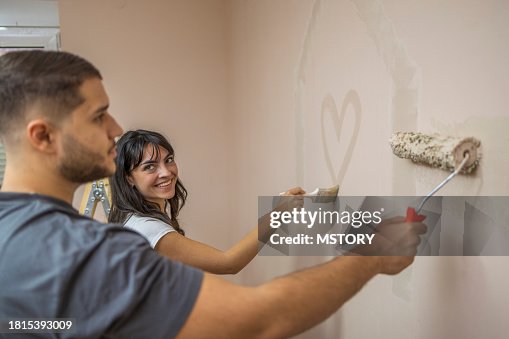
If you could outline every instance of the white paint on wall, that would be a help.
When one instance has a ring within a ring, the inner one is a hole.
[[[419,69],[415,62],[408,53],[405,43],[398,35],[393,23],[387,14],[381,1],[377,0],[352,0],[358,9],[359,15],[366,25],[369,34],[373,40],[393,80],[392,106],[391,117],[393,132],[404,131],[415,131],[417,127],[417,121],[421,83]],[[406,163],[398,162],[393,162],[392,194],[398,195],[410,195],[415,194],[415,177],[413,168]]]
[[[384,152],[384,145],[382,141],[390,134],[390,120],[383,119],[385,110],[390,113],[392,82],[391,75],[375,42],[367,32],[366,25],[359,16],[356,8],[351,2],[315,1],[313,7],[312,14],[303,39],[304,43],[298,59],[295,92],[296,148],[297,148],[296,163],[298,182],[305,187],[313,187],[340,184],[342,194],[361,194],[361,190],[373,192],[372,194],[390,194],[390,168],[382,168],[375,166]],[[367,177],[364,183],[353,182],[348,176],[353,174],[349,169],[362,166]],[[368,135],[375,135],[381,138],[377,145],[363,143]],[[386,182],[370,182],[372,171],[377,171],[378,176],[386,178]],[[374,97],[377,99],[366,104],[365,97]],[[329,173],[326,180],[322,174],[324,170]],[[320,139],[322,144],[318,149],[315,144]]]
[[[508,99],[508,68],[504,66],[509,46],[501,41],[507,40],[508,3],[499,1],[358,1],[322,0],[295,7],[295,2],[280,2],[277,8],[263,1],[235,5],[237,13],[242,12],[244,22],[233,26],[241,32],[233,42],[236,52],[234,87],[244,87],[233,94],[250,99],[237,104],[241,117],[262,102],[267,108],[250,117],[250,124],[254,125],[272,115],[285,115],[289,109],[295,117],[294,134],[296,178],[306,188],[324,185],[334,180],[324,153],[324,137],[337,171],[346,152],[336,138],[336,132],[348,140],[348,131],[337,128],[328,116],[321,129],[321,109],[324,99],[339,111],[346,93],[354,89],[360,98],[362,116],[357,144],[342,182],[340,194],[426,194],[446,176],[447,172],[416,165],[393,156],[386,139],[397,129],[477,137],[482,141],[484,155],[476,175],[456,177],[442,192],[447,195],[508,195],[509,189],[507,174],[509,157],[507,132],[509,128]],[[507,259],[494,257],[418,258],[411,269],[396,277],[380,277],[371,282],[337,314],[318,328],[300,336],[300,338],[504,338],[509,330],[502,319],[509,300],[504,290],[509,277],[501,268],[507,266]],[[293,89],[292,93],[276,98],[269,95],[252,95],[251,89],[283,82]],[[264,53],[287,45],[286,62],[294,65],[291,75],[280,59],[257,61],[250,52]],[[444,246],[462,246],[453,223],[442,224]],[[271,164],[287,167],[277,159],[253,148],[249,152],[270,159]],[[256,265],[249,267],[249,277],[264,276],[264,267]],[[236,141],[241,144],[250,137],[249,128],[241,128]],[[283,22],[295,30],[284,39],[277,35],[283,31]],[[298,259],[294,267],[303,267],[320,259]],[[351,116],[343,125],[351,129],[356,124]],[[255,192],[254,184],[245,186],[244,193]],[[273,18],[258,26],[263,16]],[[243,80],[240,74],[252,74]],[[240,170],[239,177],[248,172]],[[299,44],[293,41],[300,36]],[[258,43],[248,43],[256,38]]]

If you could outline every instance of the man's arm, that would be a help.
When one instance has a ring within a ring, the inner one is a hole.
[[[219,338],[264,338],[287,337],[300,333],[323,321],[360,290],[363,285],[378,273],[383,272],[384,265],[401,269],[412,263],[413,257],[369,257],[351,256],[336,258],[327,263],[279,278],[258,287],[242,287],[228,282],[209,274],[205,275],[200,293],[190,316],[179,333],[178,338],[212,337]]]
[[[205,275],[198,297],[189,317],[179,333],[178,338],[210,337],[219,338],[262,338],[287,337],[303,332],[326,319],[361,289],[364,284],[377,274],[396,274],[412,263],[420,240],[419,235],[426,232],[426,226],[421,223],[405,223],[403,218],[394,218],[385,222],[383,226],[376,234],[374,243],[375,253],[386,253],[394,256],[373,256],[367,257],[354,255],[340,257],[318,266],[290,274],[257,287],[242,287],[225,281],[211,275]],[[386,232],[396,227],[397,232]]]

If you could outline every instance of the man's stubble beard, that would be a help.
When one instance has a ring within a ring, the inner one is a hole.
[[[64,136],[63,147],[64,155],[58,166],[59,173],[65,178],[71,182],[82,184],[88,182],[111,176],[114,173],[105,165],[107,160],[106,157],[98,153],[92,151],[78,141],[70,135]]]

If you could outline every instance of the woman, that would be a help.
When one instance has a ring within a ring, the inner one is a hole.
[[[186,200],[187,192],[178,176],[178,170],[175,160],[174,150],[166,138],[157,132],[142,130],[126,132],[117,143],[117,171],[110,180],[112,192],[112,207],[109,217],[109,222],[119,223],[142,234],[156,251],[163,255],[215,274],[236,274],[250,262],[258,252],[258,233],[256,228],[229,250],[224,252],[202,243],[190,239],[184,236],[184,232],[178,223],[178,215]],[[294,188],[286,192],[287,195],[301,195],[305,193],[301,188]]]

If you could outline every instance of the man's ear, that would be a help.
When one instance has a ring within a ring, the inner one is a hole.
[[[54,126],[45,119],[39,118],[29,122],[26,129],[27,137],[29,142],[33,147],[42,152],[49,153],[53,153],[57,150],[56,141],[56,130]]]

